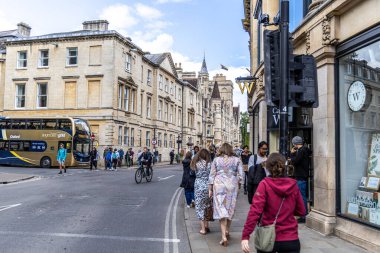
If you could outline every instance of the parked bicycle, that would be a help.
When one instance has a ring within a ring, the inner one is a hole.
[[[145,178],[147,182],[151,182],[151,181],[153,177],[153,170],[151,166],[149,168],[147,165],[141,164],[138,168],[135,173],[135,180],[137,184],[141,183],[143,178]]]

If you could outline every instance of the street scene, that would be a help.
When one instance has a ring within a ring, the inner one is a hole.
[[[263,252],[281,253],[380,252],[380,23],[380,0],[208,0],[86,0],[80,1],[0,0],[0,166],[0,253],[49,252],[148,252],[178,253]]]

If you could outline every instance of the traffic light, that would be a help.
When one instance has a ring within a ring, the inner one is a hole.
[[[279,30],[264,30],[264,63],[265,85],[265,95],[267,104],[271,106],[278,106],[280,99],[280,38],[280,34]]]
[[[289,106],[296,107],[310,107],[317,108],[319,103],[318,98],[318,91],[317,78],[316,65],[314,57],[310,55],[293,55],[289,57],[291,62],[290,65],[289,96],[290,97]]]

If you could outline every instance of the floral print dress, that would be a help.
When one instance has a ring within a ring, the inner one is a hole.
[[[239,183],[242,179],[243,171],[241,160],[237,157],[231,156],[224,156],[222,157],[218,157],[212,162],[209,178],[209,184],[213,184],[213,200],[214,210],[213,215],[214,219],[219,219],[226,218],[232,220],[235,211],[236,203],[237,198],[239,189]]]
[[[208,181],[210,172],[211,162],[206,165],[206,161],[202,160],[201,160],[196,163],[196,177],[194,185],[195,205],[196,213],[199,220],[205,220],[205,214],[204,212],[207,206],[209,200]]]

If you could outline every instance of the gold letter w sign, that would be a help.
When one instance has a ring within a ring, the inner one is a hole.
[[[255,82],[251,81],[246,81],[242,83],[242,82],[239,81],[237,82],[238,84],[242,94],[244,94],[245,87],[247,89],[248,93],[249,94],[250,94],[252,89],[253,89]]]

